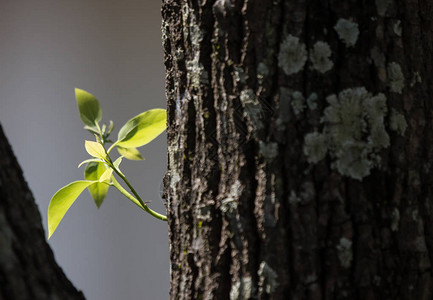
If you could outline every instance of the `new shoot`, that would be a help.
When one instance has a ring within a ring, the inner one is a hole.
[[[166,221],[166,216],[160,214],[149,208],[147,204],[144,202],[119,168],[123,158],[131,160],[143,160],[142,156],[137,148],[145,145],[153,140],[166,129],[166,109],[153,109],[140,114],[126,122],[120,130],[116,142],[109,139],[114,127],[112,121],[101,126],[102,112],[99,102],[92,94],[80,89],[74,89],[81,119],[85,125],[84,128],[94,135],[95,141],[86,140],[84,146],[91,158],[80,163],[78,167],[86,164],[84,172],[84,180],[75,181],[58,190],[51,199],[48,209],[48,239],[52,236],[65,214],[81,193],[87,188],[98,209],[103,202],[109,188],[113,186],[128,199],[141,209],[158,219]],[[120,156],[113,160],[110,151],[116,148]],[[126,185],[129,191],[121,185],[115,175]]]

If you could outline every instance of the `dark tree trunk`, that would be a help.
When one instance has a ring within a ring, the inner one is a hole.
[[[0,296],[0,300],[61,299],[84,299],[83,294],[75,289],[54,260],[53,254],[46,241],[46,237],[42,226],[39,212],[32,195],[23,177],[21,170],[0,125]]]
[[[196,1],[164,0],[163,5],[163,40],[167,76],[169,165],[165,183],[168,210],[171,252],[171,299],[425,299],[433,299],[432,261],[433,255],[433,131],[432,127],[433,107],[433,2],[429,0],[356,0],[338,1],[306,0],[240,0]]]

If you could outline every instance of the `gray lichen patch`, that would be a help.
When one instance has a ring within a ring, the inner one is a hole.
[[[189,30],[190,30],[190,34],[191,42],[193,46],[198,48],[203,39],[204,35],[199,26],[193,23],[190,27]]]
[[[395,131],[403,137],[408,125],[406,121],[404,115],[400,113],[396,110],[393,107],[391,110],[389,121],[389,125],[391,130]]]
[[[265,195],[263,201],[264,217],[264,221],[263,225],[267,227],[268,228],[275,227],[277,223],[278,218],[277,220],[276,214],[278,210],[279,203],[279,199],[276,197],[275,192],[271,192],[271,193]],[[273,174],[271,180],[272,182],[273,180]]]
[[[207,84],[209,83],[208,79],[208,75],[204,68],[202,64],[198,62],[198,57],[193,60],[187,61],[186,65],[188,72],[187,71],[188,80],[193,88],[198,89],[199,89],[201,84]]]
[[[263,142],[260,142],[259,145],[259,150],[265,159],[269,160],[273,160],[278,154],[278,144],[274,142],[267,143]]]
[[[401,22],[400,20],[397,20],[393,27],[393,30],[396,35],[400,37],[401,37],[402,33],[402,29]]]
[[[305,203],[312,201],[313,201],[316,195],[316,193],[315,188],[313,183],[309,181],[307,181],[303,183],[301,187],[301,193],[300,195]]]
[[[368,121],[370,134],[367,139],[368,143],[375,146],[377,148],[387,148],[390,144],[390,140],[385,128],[385,118],[387,111],[386,99],[385,95],[381,93],[373,97],[369,97],[364,100],[363,104],[364,114],[364,118]]]
[[[275,291],[278,286],[278,283],[277,278],[278,278],[277,274],[266,262],[262,261],[259,267],[258,274],[260,281],[259,286],[260,284],[260,291],[263,292],[263,290],[268,294],[269,294]]]
[[[340,239],[339,243],[336,247],[336,248],[338,252],[338,257],[340,261],[341,266],[345,268],[349,268],[351,265],[353,258],[352,243],[353,242],[348,239],[344,237]]]
[[[292,189],[290,195],[288,199],[290,204],[292,205],[296,205],[302,202],[302,199],[301,198],[297,196],[296,192],[293,190]]]
[[[161,25],[162,40],[163,44],[167,39],[169,36],[169,27],[170,29],[169,23],[165,20],[163,18]]]
[[[311,93],[309,97],[308,97],[306,101],[308,106],[310,110],[315,110],[317,108],[317,104],[316,100],[318,99],[318,95],[317,94],[313,92],[314,93]]]
[[[404,77],[403,73],[399,64],[395,62],[392,62],[387,65],[388,85],[390,88],[391,92],[393,92],[401,94],[404,87]]]
[[[386,13],[388,7],[391,2],[391,0],[377,0],[375,1],[378,15],[384,17]]]
[[[233,284],[230,291],[230,300],[247,300],[252,298],[256,292],[256,289],[250,276],[244,276],[238,281]]]
[[[175,138],[169,143],[168,148],[168,153],[169,165],[172,166],[176,166],[177,158],[179,154],[179,150],[178,139]],[[172,189],[174,194],[175,193],[178,187],[178,184],[181,180],[180,173],[179,173],[177,168],[173,167],[167,172],[167,177],[168,175],[170,189]],[[173,203],[174,207],[177,203]]]
[[[184,54],[184,50],[182,49],[176,49],[174,54],[174,58],[176,61],[180,61],[184,59],[185,55]]]
[[[257,75],[256,75],[258,80],[260,84],[263,83],[264,79],[269,75],[269,70],[265,63],[262,62],[258,64],[257,69]]]
[[[292,108],[296,116],[297,115],[298,115],[304,111],[305,107],[305,99],[301,92],[297,91],[295,91],[292,93],[292,97],[291,102]]]
[[[220,210],[229,217],[233,217],[236,214],[238,205],[237,201],[239,197],[242,192],[242,187],[241,183],[237,180],[230,186],[230,191],[226,198],[221,201],[221,203]]]
[[[263,111],[262,107],[253,90],[251,89],[246,89],[241,91],[240,100],[244,109],[243,115],[250,120],[250,125],[251,129],[259,129],[263,128],[263,124],[262,119],[263,115]]]
[[[314,69],[321,73],[324,73],[332,69],[333,65],[333,63],[330,59],[332,52],[330,47],[327,43],[322,41],[319,41],[314,44],[312,51],[310,53],[310,61],[311,59],[313,69]]]
[[[332,166],[337,169],[340,174],[359,180],[369,175],[372,168],[379,165],[378,155],[381,150],[388,147],[390,143],[389,136],[385,128],[385,118],[387,114],[386,97],[382,94],[373,96],[363,87],[342,90],[338,95],[331,95],[326,98],[328,105],[324,111],[324,115],[322,119],[324,126],[322,133],[314,132],[306,135],[304,142],[304,153],[310,163],[316,163],[325,157],[327,152],[333,160]]]
[[[241,83],[245,83],[246,77],[245,73],[243,69],[244,68],[238,67],[234,67],[234,77],[236,81]]]
[[[323,134],[317,132],[313,132],[306,135],[304,140],[304,144],[303,151],[306,156],[309,163],[316,163],[325,158],[328,150],[327,145],[326,136]]]
[[[360,180],[370,174],[370,170],[373,166],[373,161],[368,158],[368,151],[363,142],[347,141],[349,142],[344,143],[340,149],[337,153],[338,159],[336,162],[336,166],[340,173],[351,177]]]
[[[280,51],[278,57],[278,64],[283,70],[286,75],[291,75],[297,73],[302,70],[307,60],[307,52],[305,44],[301,43],[298,37],[288,35],[282,42],[280,46]]]
[[[422,83],[422,79],[419,73],[420,72],[414,72],[413,75],[412,79],[410,83],[410,87],[412,87],[416,85],[416,83]]]
[[[346,19],[340,18],[337,22],[334,28],[338,34],[340,39],[345,43],[346,47],[353,47],[356,43],[358,38],[359,32],[358,24],[350,20]]]

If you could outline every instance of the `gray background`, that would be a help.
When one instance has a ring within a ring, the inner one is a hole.
[[[111,118],[115,123],[115,135],[124,122],[140,112],[157,107],[165,108],[164,73],[160,28],[161,22],[160,1],[54,0],[0,0],[0,121],[20,163],[38,204],[46,228],[46,212],[50,198],[61,187],[72,181],[82,179],[83,169],[77,169],[77,164],[88,157],[84,148],[84,139],[93,139],[82,127],[74,97],[74,86],[92,92],[100,101],[103,111],[103,121],[108,122]],[[49,242],[54,251],[57,261],[77,288],[81,289],[88,299],[167,299],[169,288],[169,262],[167,225],[142,212],[112,188],[101,208],[97,210],[86,190],[70,209]],[[146,160],[141,162],[124,161],[121,168],[145,200],[152,200],[151,207],[160,212],[166,213],[160,195],[160,187],[166,164],[165,134],[141,149]]]

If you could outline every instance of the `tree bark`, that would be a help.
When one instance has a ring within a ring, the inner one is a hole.
[[[83,294],[75,289],[56,263],[52,252],[46,241],[46,237],[42,225],[40,214],[20,168],[0,125],[0,296],[0,300],[57,299],[84,299]]]
[[[168,109],[168,171],[164,181],[168,208],[171,269],[171,299],[433,299],[432,257],[433,237],[432,107],[433,81],[430,73],[433,68],[433,2],[426,0],[372,0],[354,1],[286,0],[234,0],[200,1],[164,0],[162,9]]]

